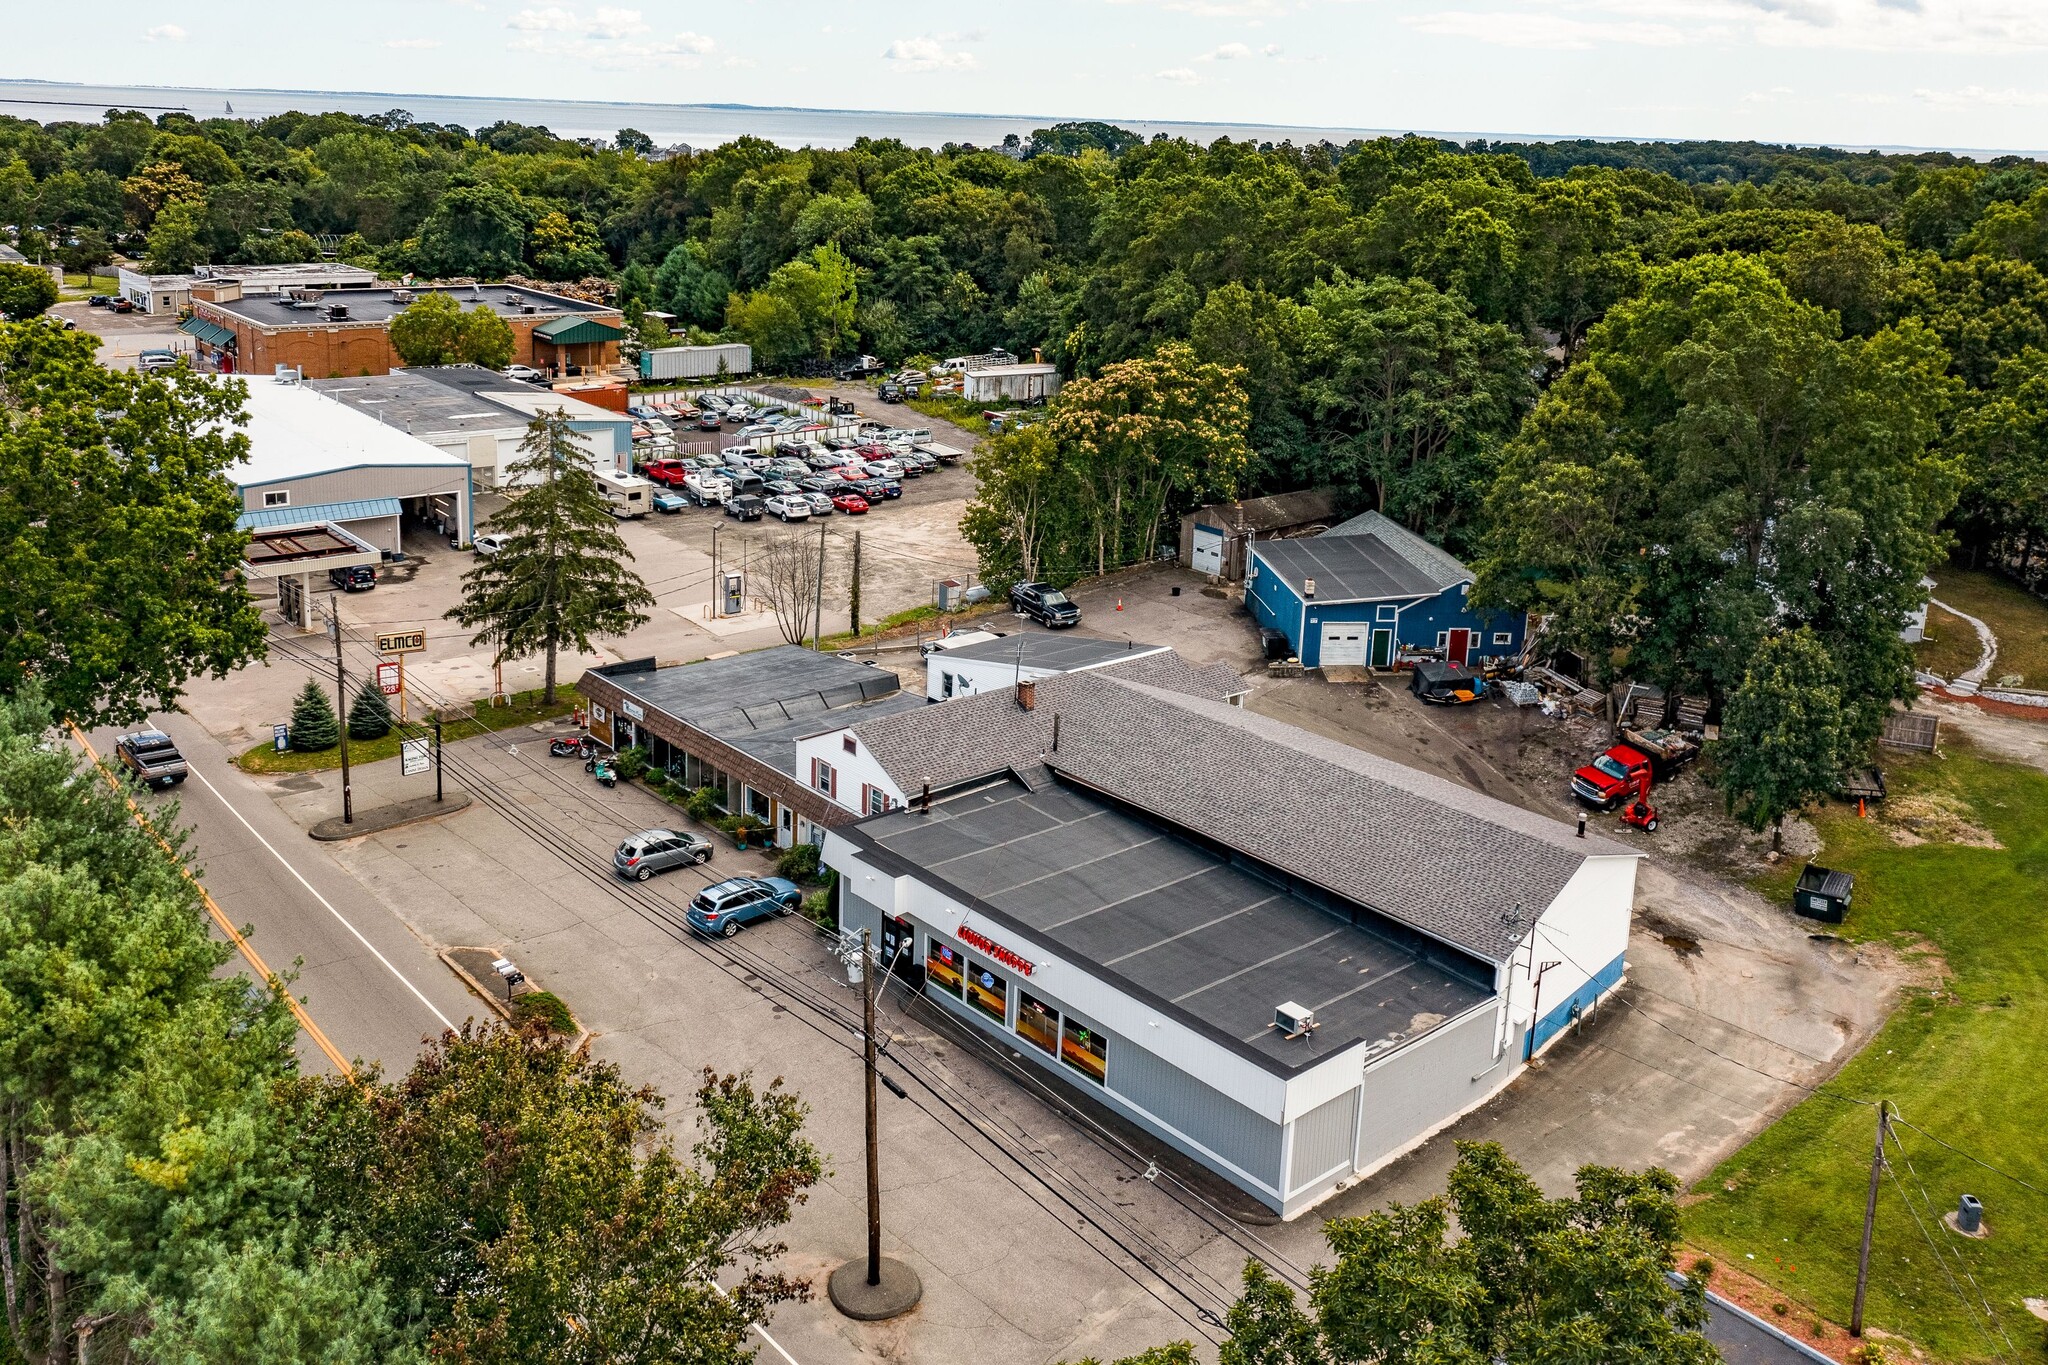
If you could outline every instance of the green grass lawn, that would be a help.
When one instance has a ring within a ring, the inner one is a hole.
[[[1930,604],[1928,611],[1924,640],[1912,646],[1915,666],[1951,681],[1977,664],[1981,651],[1981,643],[1974,627],[1968,622]]]
[[[2048,604],[1998,575],[1949,565],[1934,572],[1937,585],[1934,595],[1960,610],[1985,620],[1999,640],[1999,651],[1988,678],[1993,681],[2014,674],[2023,679],[2021,686],[2048,689]]]
[[[2022,1297],[2048,1295],[2048,928],[2048,774],[1988,759],[1951,739],[1940,757],[1887,758],[1892,796],[1876,819],[1858,821],[1853,808],[1832,805],[1816,820],[1825,842],[1820,862],[1856,874],[1855,901],[1842,935],[1908,953],[1930,947],[1946,965],[1939,987],[1913,991],[1876,1038],[1824,1089],[1838,1096],[1893,1100],[1904,1120],[2025,1180],[2045,1193],[2029,1192],[1908,1128],[1899,1133],[1912,1166],[1892,1152],[1898,1185],[1887,1179],[1880,1195],[1866,1322],[1912,1340],[1938,1361],[2043,1360],[2044,1329],[2022,1306]],[[1703,1180],[1685,1216],[1687,1236],[1732,1267],[1755,1274],[1839,1324],[1848,1321],[1875,1121],[1874,1108],[1821,1095],[1806,1100]],[[1929,1236],[1967,1292],[1966,1268],[2018,1350],[1988,1344],[1981,1314],[1966,1313],[1929,1246]],[[1984,1199],[1992,1238],[1980,1242],[1953,1235],[1937,1221],[1966,1192]],[[1786,905],[1797,865],[1777,870],[1761,890]],[[1891,834],[1909,814],[1923,833],[1949,836],[1902,847]],[[1995,836],[2002,848],[1968,846],[1972,825]],[[1902,1185],[1928,1228],[1924,1238],[1901,1195]]]
[[[508,703],[494,708],[478,702],[474,719],[450,720],[443,728],[443,743],[562,717],[581,702],[574,690],[562,686],[552,707],[541,703],[541,689],[513,694]],[[246,772],[276,774],[339,769],[340,747],[308,752],[293,750],[278,753],[268,741],[243,753],[236,761]],[[350,740],[350,765],[366,764],[397,756],[403,736],[397,728],[379,739],[366,741]],[[423,730],[416,719],[412,736],[431,733],[430,725]]]

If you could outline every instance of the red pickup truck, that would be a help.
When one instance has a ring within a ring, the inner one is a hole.
[[[1604,811],[1618,806],[1640,790],[1647,793],[1652,774],[1652,765],[1648,757],[1627,745],[1615,745],[1590,763],[1577,769],[1570,780],[1573,794],[1580,801]]]
[[[679,487],[692,469],[680,458],[665,458],[644,463],[641,467],[643,477],[667,487]]]

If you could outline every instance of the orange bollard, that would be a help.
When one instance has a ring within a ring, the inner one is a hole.
[[[1859,819],[1867,819],[1866,799],[1859,796]]]

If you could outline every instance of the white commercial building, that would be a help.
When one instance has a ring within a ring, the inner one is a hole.
[[[823,840],[841,929],[872,934],[885,968],[1005,1062],[1018,1057],[1105,1105],[1289,1218],[1411,1150],[1515,1081],[1526,1063],[1622,983],[1638,854],[1618,844],[1227,703],[1229,669],[1192,668],[1171,651],[847,724],[798,740],[798,773],[843,804],[857,790],[868,818],[830,825]]]
[[[407,519],[468,545],[473,529],[471,469],[467,461],[326,395],[290,376],[249,376],[239,381],[247,385],[247,457],[228,472],[242,494],[247,526],[279,531],[295,525],[336,525],[381,551],[399,551],[402,523]]]
[[[1125,640],[1111,640],[1071,633],[966,631],[948,635],[926,646],[926,696],[933,701],[949,700],[1066,673],[1106,667],[1168,652],[1168,647]],[[1228,699],[1239,702],[1248,688],[1242,688]]]

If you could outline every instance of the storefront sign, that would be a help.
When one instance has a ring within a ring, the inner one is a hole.
[[[402,674],[399,664],[391,662],[383,662],[376,665],[376,679],[381,692],[387,696],[396,696],[402,690]]]
[[[628,700],[621,703],[621,709],[625,715],[635,721],[644,721],[644,710],[642,706],[635,702]]]
[[[962,941],[984,953],[991,958],[1027,976],[1033,974],[1034,964],[1027,959],[970,928],[963,926],[957,931],[957,935]]]
[[[405,631],[407,632],[383,633],[378,634],[378,652],[386,654],[423,651],[426,647],[426,637],[424,631]]]

